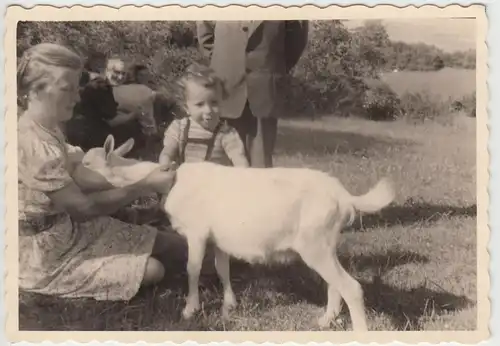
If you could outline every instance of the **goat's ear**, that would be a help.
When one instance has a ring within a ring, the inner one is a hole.
[[[134,140],[133,138],[129,138],[126,142],[124,142],[121,146],[117,148],[114,152],[116,155],[123,156],[129,152],[133,148],[134,144]]]
[[[108,135],[104,143],[104,148],[106,159],[107,159],[110,153],[113,152],[114,148],[114,138],[112,135]]]

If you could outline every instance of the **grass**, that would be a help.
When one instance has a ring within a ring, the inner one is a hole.
[[[275,163],[280,166],[307,166],[330,172],[338,177],[352,193],[363,193],[382,176],[390,176],[395,183],[398,193],[395,203],[379,214],[361,219],[343,233],[339,250],[341,262],[361,283],[364,289],[370,330],[476,330],[476,206],[475,133],[474,119],[467,119],[452,126],[426,125],[412,126],[403,122],[379,123],[356,119],[330,119],[314,121],[281,121]],[[191,322],[182,321],[180,315],[184,305],[187,283],[183,262],[173,262],[166,258],[167,274],[164,282],[153,288],[143,289],[130,302],[99,302],[84,299],[64,300],[32,294],[20,293],[20,330],[231,330],[235,331],[318,330],[316,320],[326,306],[326,286],[321,278],[300,262],[289,266],[252,266],[236,261],[232,262],[232,280],[239,305],[229,322],[222,322],[219,313],[222,299],[221,286],[215,274],[207,272],[201,278],[201,292],[202,312]],[[350,318],[346,317],[347,324],[344,328],[351,329]],[[331,329],[342,330],[342,326],[335,326]],[[348,315],[344,304],[343,314]]]
[[[460,99],[464,96],[474,93],[476,89],[476,70],[471,70],[451,68],[445,68],[439,71],[402,71],[395,73],[387,73],[382,76],[382,80],[385,82],[400,96],[406,93],[420,93],[424,92],[441,97],[443,101],[450,99],[455,100]]]

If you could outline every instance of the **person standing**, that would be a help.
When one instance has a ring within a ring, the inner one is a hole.
[[[307,44],[308,32],[308,21],[219,21],[215,22],[201,21],[197,23],[197,36],[201,51],[210,61],[210,65],[224,82],[228,96],[222,103],[222,112],[229,122],[238,132],[245,145],[246,154],[252,167],[273,167],[272,157],[276,139],[278,118],[284,117],[284,90],[287,75],[299,60]]]

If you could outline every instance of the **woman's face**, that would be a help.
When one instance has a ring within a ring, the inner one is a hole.
[[[79,83],[82,71],[58,67],[52,67],[51,75],[53,77],[42,90],[40,90],[31,98],[44,110],[44,114],[51,116],[57,121],[67,121],[72,118],[75,105],[79,102],[80,98],[79,93]]]

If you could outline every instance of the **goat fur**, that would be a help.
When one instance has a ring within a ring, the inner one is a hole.
[[[230,256],[252,263],[286,262],[290,258],[289,253],[299,255],[306,264],[320,274],[329,286],[326,312],[319,320],[320,326],[327,326],[340,313],[341,297],[345,300],[350,312],[354,330],[367,330],[362,288],[358,282],[345,271],[338,260],[336,249],[342,228],[353,222],[356,212],[374,213],[389,205],[395,197],[392,186],[387,179],[382,179],[365,195],[353,196],[346,190],[338,179],[316,170],[304,168],[256,168],[228,167],[208,162],[183,163],[177,170],[176,182],[162,203],[174,229],[186,238],[189,250],[187,269],[189,281],[189,289],[183,314],[184,318],[190,318],[199,308],[198,281],[206,246],[209,241],[215,245],[216,270],[222,282],[224,291],[223,316],[228,317],[229,310],[237,304],[230,281],[229,264]],[[112,140],[108,138],[102,151],[95,150],[87,159],[89,169],[96,169],[114,185],[123,186],[147,175],[158,164],[120,158],[129,148],[123,146],[113,151]]]

